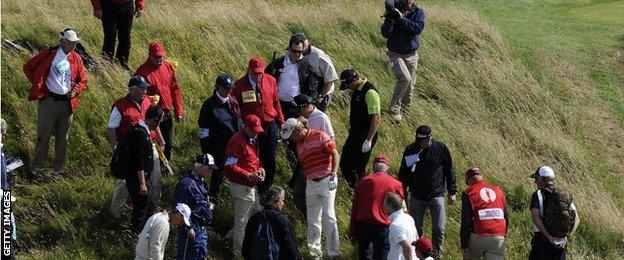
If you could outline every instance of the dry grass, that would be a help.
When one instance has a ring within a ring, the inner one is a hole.
[[[413,107],[404,124],[392,125],[384,117],[376,153],[390,153],[397,168],[402,149],[412,140],[415,126],[425,123],[431,125],[437,137],[450,147],[458,174],[473,165],[480,165],[491,180],[502,186],[508,194],[521,190],[512,203],[525,206],[521,211],[513,212],[508,251],[511,258],[520,258],[526,255],[530,227],[527,206],[533,185],[528,175],[540,165],[551,165],[558,174],[557,183],[573,192],[583,220],[582,231],[572,246],[572,256],[579,258],[607,257],[609,252],[600,252],[604,245],[594,240],[602,234],[612,235],[616,245],[624,245],[623,198],[615,195],[623,189],[622,129],[613,113],[592,87],[584,71],[578,71],[574,63],[543,67],[545,72],[560,80],[565,96],[542,87],[508,45],[498,31],[474,13],[452,5],[426,3],[428,22],[423,37],[418,80]],[[144,61],[149,40],[158,39],[165,43],[169,57],[179,61],[178,78],[182,87],[188,120],[177,126],[176,162],[179,167],[187,163],[186,157],[198,152],[195,120],[202,101],[210,94],[215,75],[221,71],[237,77],[243,75],[247,58],[258,54],[269,60],[274,51],[282,52],[291,31],[305,31],[311,39],[331,56],[338,70],[353,66],[369,78],[379,88],[383,106],[387,107],[394,82],[384,52],[384,42],[379,33],[381,6],[377,1],[360,1],[356,7],[350,1],[305,1],[294,5],[287,1],[176,1],[147,1],[145,15],[135,21],[131,62],[135,68]],[[104,214],[112,184],[105,171],[108,150],[103,135],[110,103],[124,94],[128,75],[113,66],[99,74],[90,74],[90,81],[71,131],[70,166],[72,173],[68,186],[46,186],[42,191],[23,182],[19,186],[29,207],[44,200],[63,221],[55,221],[43,213],[17,209],[24,216],[21,230],[26,238],[34,239],[50,230],[73,235],[58,241],[49,241],[43,246],[28,241],[26,250],[35,258],[55,258],[128,257],[129,249],[122,246],[132,240],[113,232],[121,228],[86,224],[75,224],[76,215]],[[6,2],[2,7],[2,33],[4,38],[17,39],[30,38],[40,43],[55,44],[54,32],[68,24],[78,29],[88,49],[96,57],[102,38],[98,21],[92,17],[88,1],[68,2],[62,10],[52,1],[25,0]],[[35,138],[35,104],[25,102],[26,82],[19,69],[29,55],[12,53],[2,49],[2,102],[4,115],[12,125],[10,131],[15,134],[11,144],[27,157],[32,152]],[[330,112],[340,145],[346,137],[346,93],[338,93]],[[458,257],[459,206],[449,207],[447,251],[450,258]],[[350,203],[349,195],[342,185],[337,203],[341,233],[346,232]],[[54,189],[71,189],[73,185],[90,196],[80,200],[78,190],[71,197],[76,208],[55,206],[62,198]],[[75,230],[72,225],[104,233],[101,243],[111,243],[95,246],[88,241],[91,237],[88,231]],[[217,232],[231,224],[225,212],[216,219]],[[218,242],[212,246],[216,258],[226,258],[225,249]],[[342,236],[344,256],[352,256],[353,249]],[[279,163],[283,175],[288,175],[283,158]],[[176,180],[167,179],[166,188],[171,189]],[[212,234],[212,241],[221,241],[218,234]],[[552,55],[553,63],[560,58]],[[42,221],[45,228],[36,226]],[[298,220],[297,227],[305,227]]]

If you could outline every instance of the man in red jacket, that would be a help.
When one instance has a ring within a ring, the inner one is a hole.
[[[116,37],[119,39],[118,44],[117,51],[115,56],[118,60],[124,69],[129,70],[128,63],[129,55],[131,44],[131,34],[133,19],[134,17],[138,18],[141,16],[144,6],[144,0],[135,0],[133,5],[133,0],[91,0],[94,16],[102,21],[102,25],[104,36],[104,41],[102,51],[102,55],[107,59],[112,59],[115,53],[115,45]]]
[[[141,76],[135,75],[129,80],[128,87],[128,94],[122,98],[116,100],[112,107],[108,122],[107,137],[111,150],[115,150],[118,143],[126,134],[129,128],[133,125],[144,121],[147,110],[152,106],[152,99],[145,95],[149,83]],[[121,209],[124,206],[129,195],[126,186],[124,179],[116,179],[116,184],[113,193],[110,209],[113,216],[119,217]],[[151,173],[149,182],[150,190],[149,199],[155,203],[160,196],[160,187],[161,172],[158,154],[154,152],[154,165]],[[151,132],[150,135],[154,140],[155,132]]]
[[[245,127],[232,136],[226,147],[225,154],[226,160],[223,173],[230,181],[229,187],[234,203],[235,210],[234,215],[234,227],[228,232],[227,237],[232,237],[233,243],[233,253],[240,256],[243,242],[245,235],[245,228],[249,217],[262,209],[259,203],[259,196],[256,188],[256,184],[265,178],[265,171],[261,165],[258,155],[257,135],[263,131],[260,118],[252,114],[246,116],[243,120]]]
[[[266,172],[266,179],[258,185],[259,192],[262,193],[272,186],[276,167],[277,144],[279,129],[284,122],[284,119],[281,107],[275,78],[270,75],[264,73],[264,61],[258,57],[252,57],[248,63],[248,71],[246,75],[235,82],[235,87],[231,94],[236,99],[241,108],[241,112],[243,118],[249,115],[256,115],[261,121],[262,127],[264,130],[258,137],[260,159]]]
[[[480,168],[476,167],[469,169],[466,173],[466,182],[469,187],[465,189],[462,195],[462,211],[460,235],[461,249],[465,259],[481,259],[483,256],[486,259],[504,259],[505,253],[505,238],[508,226],[508,218],[505,195],[499,187],[485,182]]]
[[[394,192],[404,198],[404,191],[402,183],[388,173],[390,161],[387,155],[379,155],[374,158],[373,165],[373,173],[369,174],[356,182],[349,226],[349,234],[352,241],[358,243],[358,254],[360,259],[386,259],[390,246],[388,238],[389,234],[389,227],[391,222],[388,217],[383,211],[383,206],[384,196],[389,192]],[[371,243],[373,244],[373,250],[368,250]]]
[[[33,177],[35,181],[41,181],[40,170],[46,164],[50,138],[53,131],[55,135],[55,155],[53,167],[55,177],[64,170],[68,139],[68,133],[73,119],[73,115],[79,103],[78,97],[85,90],[87,83],[87,75],[82,59],[74,50],[79,39],[75,31],[70,28],[66,28],[59,33],[60,45],[42,50],[27,62],[22,69],[31,84],[28,101],[38,100],[38,116],[37,139],[34,156],[31,167]]]
[[[164,154],[167,159],[171,158],[172,143],[174,138],[173,133],[173,116],[176,122],[180,122],[183,118],[184,112],[182,102],[182,98],[179,86],[175,76],[175,70],[165,59],[166,53],[163,44],[157,41],[152,41],[149,46],[149,56],[146,62],[138,68],[135,74],[144,77],[151,85],[147,90],[147,95],[151,96],[156,95],[160,95],[160,101],[158,105],[165,111],[165,117],[160,125],[160,131],[164,140]],[[175,114],[172,116],[172,110]]]

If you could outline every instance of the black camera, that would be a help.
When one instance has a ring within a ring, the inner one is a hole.
[[[383,17],[387,17],[391,19],[397,19],[401,17],[401,16],[400,12],[396,9],[400,9],[405,3],[405,0],[386,0],[385,3],[385,13]]]

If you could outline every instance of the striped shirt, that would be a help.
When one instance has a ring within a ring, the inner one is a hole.
[[[300,162],[303,168],[304,174],[307,179],[314,179],[326,177],[332,171],[332,157],[331,153],[336,147],[335,143],[331,140],[327,134],[321,131],[312,129],[308,129],[308,133],[303,141],[297,143],[297,150]]]

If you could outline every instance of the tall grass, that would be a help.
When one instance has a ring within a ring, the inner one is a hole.
[[[394,125],[383,115],[379,141],[373,154],[386,153],[392,157],[393,174],[399,166],[401,150],[412,140],[415,127],[420,124],[432,125],[435,137],[449,145],[458,174],[473,165],[481,166],[489,180],[503,187],[512,207],[510,231],[508,237],[508,256],[513,259],[524,257],[528,254],[531,225],[527,205],[534,185],[527,176],[540,165],[549,164],[556,170],[558,184],[572,190],[583,221],[579,232],[571,243],[570,254],[575,258],[624,258],[623,198],[622,159],[614,153],[613,142],[620,144],[621,124],[610,123],[611,129],[598,128],[591,124],[610,122],[592,117],[613,118],[608,102],[596,97],[588,110],[582,109],[587,103],[568,101],[588,97],[594,89],[559,88],[560,81],[567,82],[550,67],[529,64],[495,28],[472,11],[453,3],[441,4],[427,2],[423,4],[428,20],[422,39],[418,79],[413,107],[403,123]],[[199,152],[196,121],[201,104],[211,93],[214,79],[221,71],[238,78],[245,73],[246,60],[251,56],[259,55],[269,60],[274,50],[282,53],[291,32],[305,31],[312,43],[329,53],[338,70],[354,66],[378,87],[384,107],[388,107],[394,81],[385,56],[385,42],[379,32],[382,5],[376,1],[310,1],[178,1],[148,0],[144,16],[135,20],[130,64],[134,69],[146,60],[148,42],[157,38],[165,44],[169,59],[178,60],[177,76],[182,88],[186,117],[183,123],[175,125],[174,163],[179,173],[186,171],[193,155]],[[100,73],[89,72],[89,86],[83,95],[70,133],[69,174],[60,182],[32,186],[24,176],[18,176],[14,188],[19,198],[15,206],[22,255],[31,258],[127,258],[132,256],[135,239],[129,230],[128,211],[117,221],[107,212],[113,183],[106,170],[109,152],[104,135],[109,110],[113,101],[125,94],[128,74],[116,67],[107,65]],[[101,46],[102,33],[87,1],[64,3],[62,7],[54,1],[6,1],[2,7],[2,39],[28,40],[38,45],[55,45],[56,31],[67,25],[77,28],[87,49],[97,57]],[[36,136],[36,103],[25,101],[29,85],[20,68],[32,54],[2,48],[2,116],[10,123],[8,151],[28,160],[32,153]],[[217,205],[210,240],[211,257],[218,259],[230,258],[229,245],[222,237],[232,225],[232,204],[227,195]],[[347,231],[352,194],[341,180],[336,203],[343,257],[355,257],[355,248],[348,243]],[[348,117],[348,93],[338,91],[329,110],[340,146],[345,141]],[[460,258],[458,239],[460,206],[447,206],[448,214],[446,256],[450,259]],[[302,251],[306,251],[304,217],[289,203],[286,213],[294,217],[295,226]],[[285,184],[291,174],[283,155],[279,157],[276,183]],[[165,178],[163,203],[169,205],[176,178]],[[175,251],[175,234],[171,233],[166,254],[171,257]],[[580,96],[562,95],[567,91],[591,92]],[[605,135],[605,139],[594,136],[594,131]],[[457,182],[463,187],[460,174]]]

